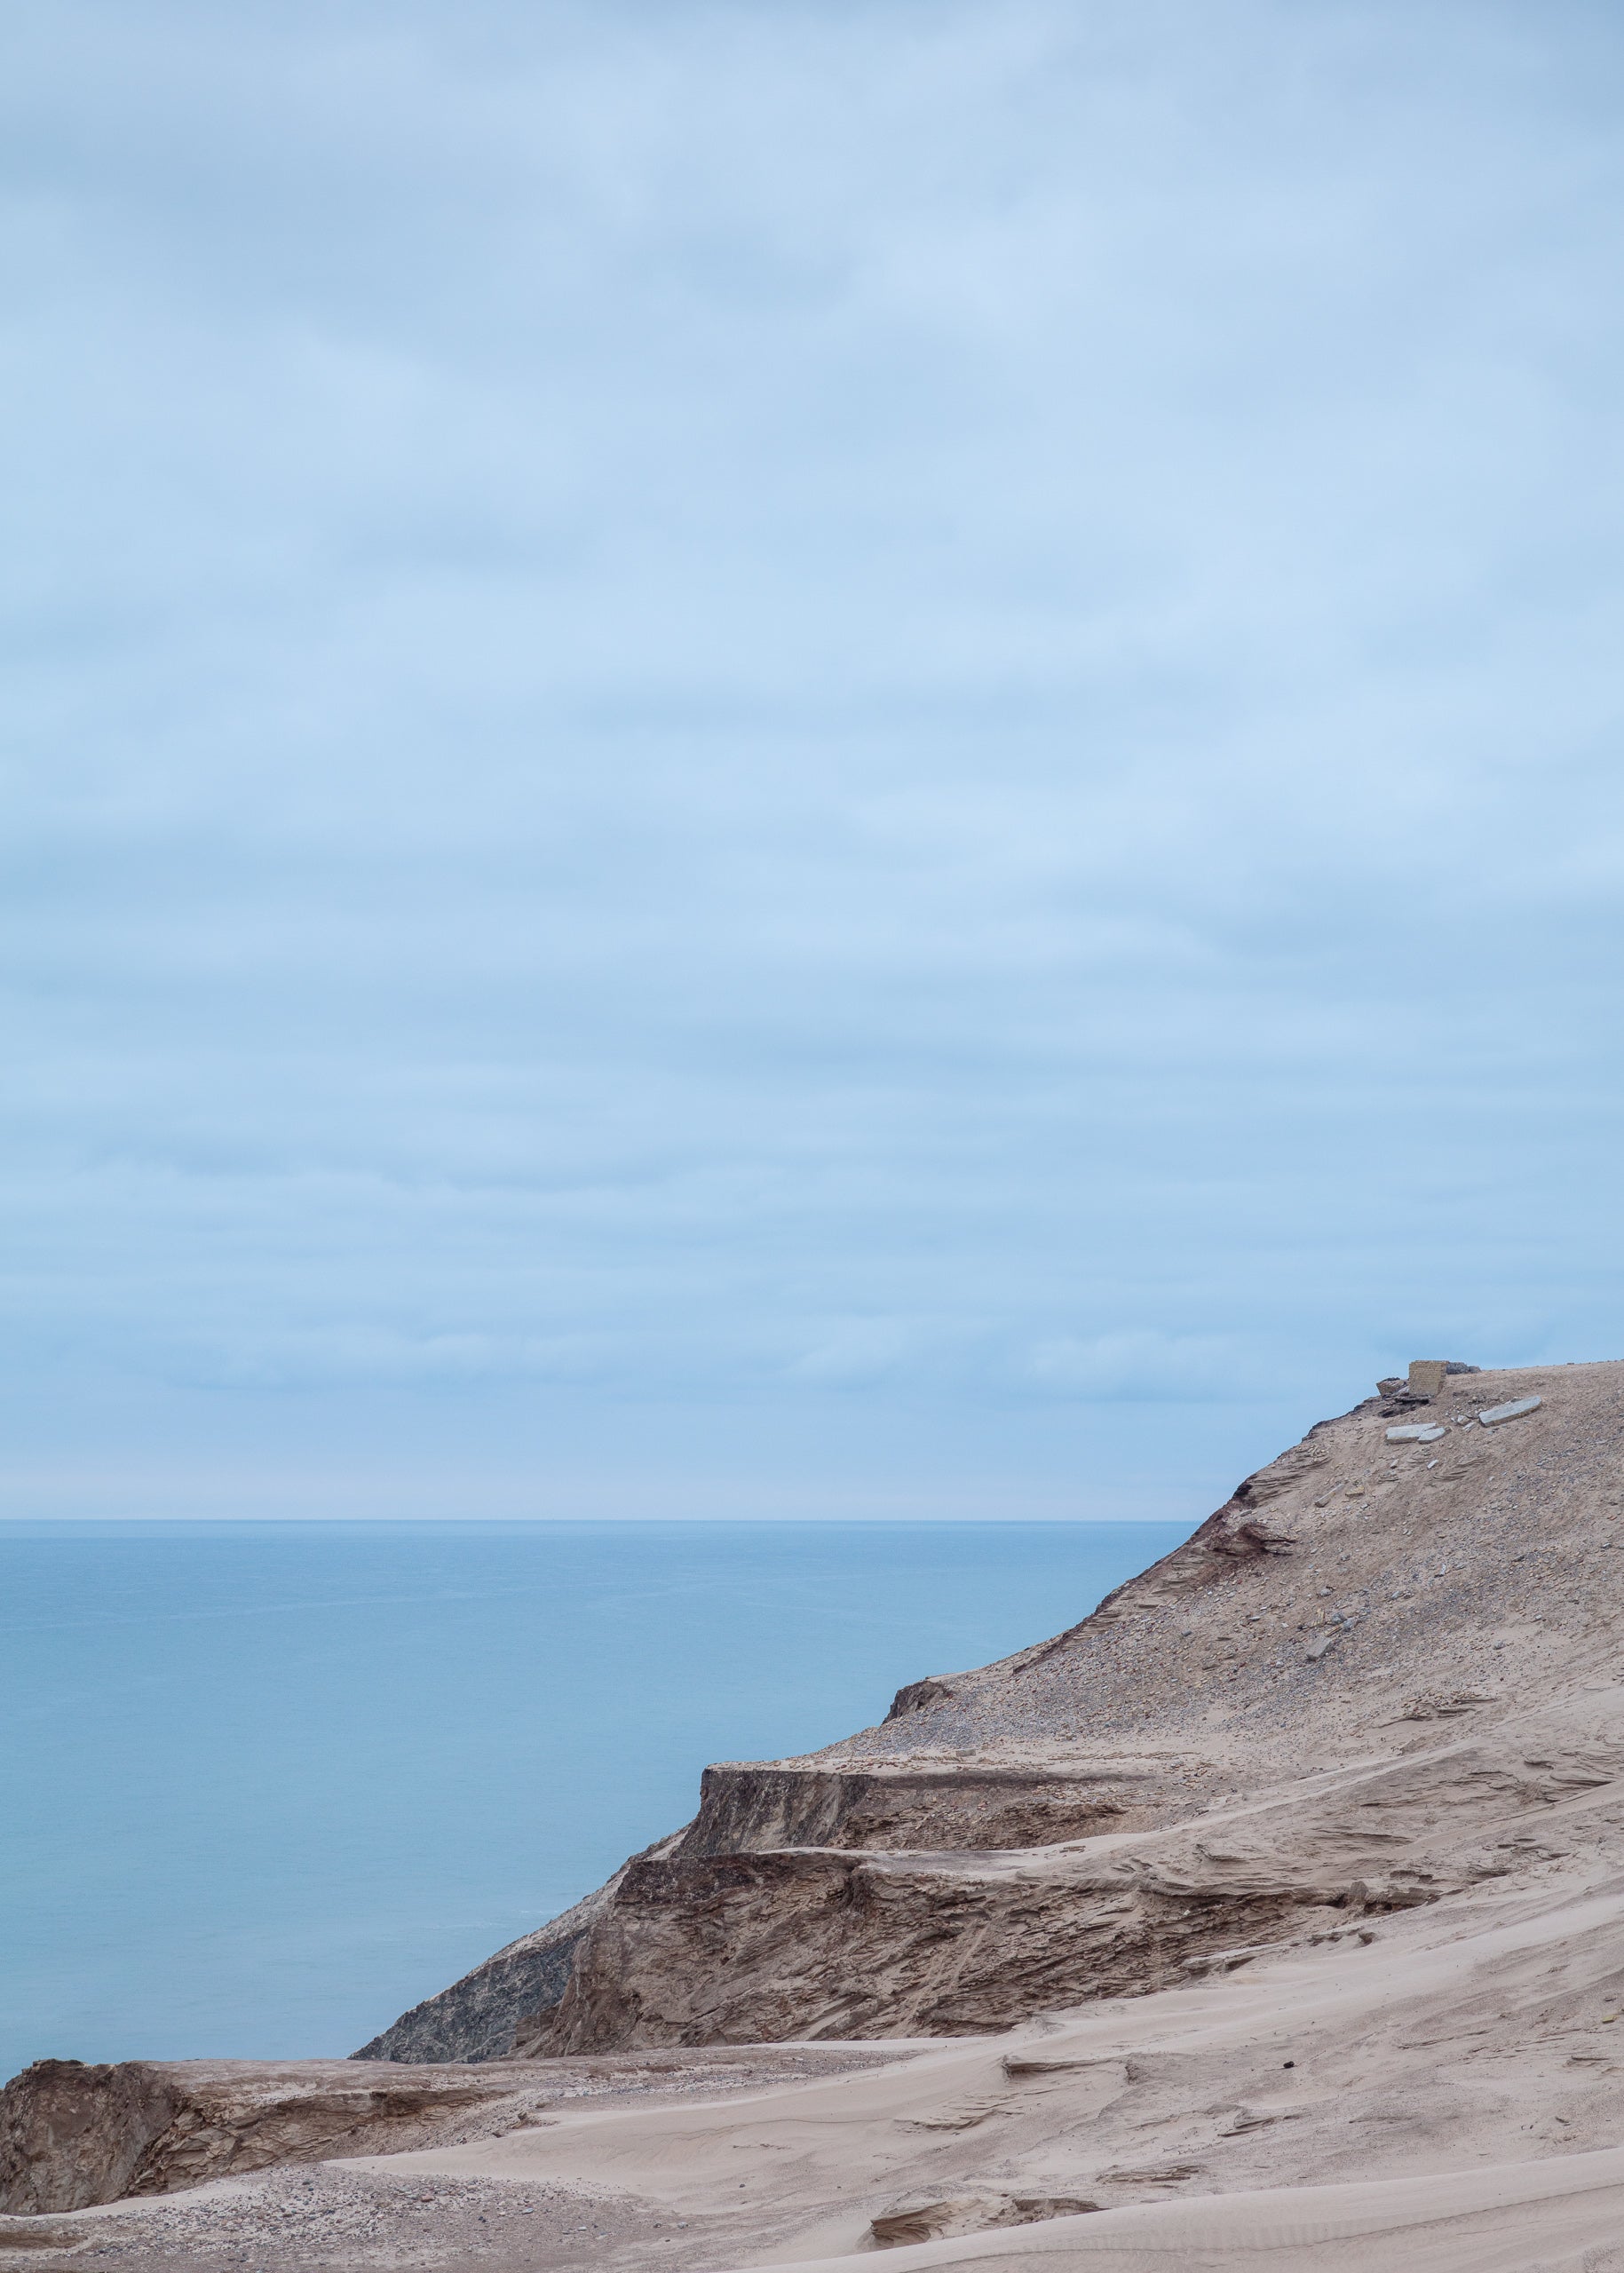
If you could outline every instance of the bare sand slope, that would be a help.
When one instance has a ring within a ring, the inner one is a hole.
[[[727,2104],[559,2115],[555,2128],[392,2160],[394,2169],[582,2185],[683,2221],[689,2261],[721,2267],[833,2261],[897,2237],[897,2263],[1020,2262],[1024,2254],[1161,2267],[1277,2262],[1348,2266],[1545,2266],[1624,2238],[1624,1877],[1575,1852],[1535,1865],[1540,1884],[1456,1896],[1302,1951],[1270,1952],[1221,1978],[1049,2016],[990,2039],[946,2044],[870,2072],[775,2089]],[[1564,1843],[1573,1816],[1556,1814],[1549,1845]],[[676,2261],[647,2246],[621,2262]]]
[[[1610,1674],[1624,1632],[1624,1567],[1613,1540],[1624,1481],[1624,1366],[1457,1375],[1433,1404],[1400,1409],[1374,1398],[1309,1435],[1246,1484],[1188,1541],[1072,1629],[994,1667],[910,1683],[886,1723],[803,1760],[713,1767],[695,1824],[676,1842],[629,1865],[580,1943],[561,2001],[519,2030],[520,2045],[552,2055],[626,2046],[986,2031],[1074,1998],[1155,1989],[1232,1944],[1298,1936],[1327,1926],[1324,1912],[1429,1901],[1517,1865],[1553,1794],[1617,1775],[1617,1741],[1563,1721],[1548,1757],[1519,1718],[1562,1685]],[[1538,1409],[1490,1428],[1478,1416],[1532,1397]],[[1391,1427],[1427,1429],[1430,1440],[1389,1443]],[[1465,1748],[1435,1752],[1440,1729],[1459,1732]]]
[[[1624,1365],[1455,1377],[1429,1406],[1359,1406],[1248,1480],[1192,1540],[1074,1628],[999,1666],[911,1683],[890,1721],[810,1759],[712,1769],[694,1825],[627,1867],[584,1925],[564,1995],[522,2027],[497,2100],[403,2152],[349,2151],[315,2172],[231,2177],[202,2192],[39,2221],[57,2264],[337,2273],[339,2267],[725,2269],[828,2264],[876,2253],[900,2266],[1254,2267],[1624,2273]],[[1534,1396],[1538,1409],[1487,1428],[1478,1415]],[[28,2160],[44,2208],[50,2144]],[[32,2106],[25,2078],[9,2094],[20,2126]],[[1441,1432],[1390,1445],[1395,1425]]]
[[[1293,2273],[1525,2273],[1568,2267],[1575,2273],[1611,2273],[1624,2263],[1624,2150],[1576,2158],[1560,2168],[1537,2164],[1431,2178],[1248,2192],[1198,2204],[1146,2206],[899,2250],[885,2261],[897,2268],[1041,2268],[1048,2273],[1073,2265],[1095,2273],[1199,2273],[1199,2269],[1291,2268]],[[850,2257],[812,2261],[806,2273],[851,2267]]]

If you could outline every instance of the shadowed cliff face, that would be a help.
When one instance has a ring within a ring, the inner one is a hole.
[[[505,1946],[446,1990],[414,2007],[352,2056],[358,2061],[382,2060],[409,2064],[498,2061],[526,2052],[526,2043],[555,2008],[567,1987],[574,1960],[590,1924],[613,1897],[627,1871],[640,1862],[671,1852],[685,1834],[678,1832],[632,1857],[606,1884],[556,1919]]]
[[[883,1766],[869,1770],[829,1770],[788,1763],[725,1763],[704,1770],[700,1814],[673,1851],[678,1860],[786,1848],[819,1847],[879,1851],[1008,1849],[1042,1846],[1107,1829],[1126,1828],[1149,1813],[1145,1803],[1153,1778],[1134,1767],[1067,1770]]]

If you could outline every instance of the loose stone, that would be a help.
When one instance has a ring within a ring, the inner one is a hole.
[[[1532,1413],[1541,1406],[1541,1399],[1537,1396],[1531,1396],[1485,1410],[1477,1416],[1481,1426],[1491,1427],[1500,1425]]]

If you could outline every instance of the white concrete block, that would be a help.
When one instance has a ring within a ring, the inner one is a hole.
[[[1485,1410],[1477,1416],[1481,1426],[1493,1427],[1523,1416],[1541,1407],[1541,1399],[1535,1395]]]

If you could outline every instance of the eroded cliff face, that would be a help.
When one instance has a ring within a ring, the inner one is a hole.
[[[1430,1903],[1508,1874],[1517,1839],[1558,1800],[1611,1785],[1624,1770],[1624,1742],[1610,1736],[1575,1748],[1570,1730],[1540,1734],[1550,1755],[1537,1770],[1522,1759],[1528,1726],[1509,1744],[1461,1742],[1413,1762],[1337,1770],[1288,1783],[1204,1836],[1186,1824],[1143,1838],[1075,1841],[1041,1853],[869,1855],[791,1849],[643,1864],[630,1873],[582,1956],[546,2037],[554,2053],[610,2046],[995,2032],[1050,2009],[1099,1997],[1151,1993],[1287,1939],[1348,1932],[1373,1915]]]
[[[31,2214],[69,2212],[127,2198],[162,2194],[220,2176],[345,2153],[398,2151],[443,2136],[448,2122],[525,2088],[535,2071],[419,2070],[360,2069],[355,2063],[127,2063],[101,2066],[47,2059],[22,2072],[0,2093],[0,2210]]]
[[[700,1814],[671,1851],[677,1859],[750,1853],[781,1848],[825,1847],[867,1851],[1010,1849],[1045,1845],[1150,1819],[1156,1803],[1151,1770],[1112,1762],[1076,1768],[994,1768],[946,1765],[836,1769],[787,1763],[720,1763],[703,1771]]]
[[[554,2124],[553,2107],[614,2104],[699,2091],[711,2096],[873,2066],[880,2055],[850,2046],[828,2052],[811,2047],[633,2053],[571,2061],[400,2065],[349,2061],[128,2063],[104,2065],[44,2060],[15,2076],[0,2093],[0,2261],[12,2250],[57,2247],[88,2239],[83,2228],[22,2224],[124,2201],[150,2202],[227,2177],[240,2181],[273,2169],[525,2138]]]
[[[1520,1826],[1553,1796],[1493,1730],[1540,1694],[1546,1671],[1610,1657],[1616,1625],[1610,1561],[1624,1445],[1624,1367],[1611,1365],[1454,1377],[1430,1403],[1396,1416],[1375,1398],[1326,1423],[1251,1478],[1182,1546],[1064,1634],[989,1667],[910,1683],[883,1725],[801,1761],[724,1764],[706,1771],[697,1821],[671,1848],[628,1869],[576,1951],[562,1998],[530,2024],[525,2044],[542,2055],[622,2046],[992,2031],[1087,1997],[1151,1992],[1240,1946],[1330,1932],[1372,1911],[1427,1901],[1505,1869]],[[1398,1762],[1440,1723],[1469,1723],[1485,1740],[1441,1752],[1419,1813]],[[1617,1771],[1608,1744],[1581,1760],[1558,1744],[1570,1776],[1606,1783]],[[1528,1396],[1539,1407],[1503,1428],[1485,1428],[1481,1413]],[[1438,1428],[1430,1441],[1388,1443],[1393,1420]]]
[[[1581,1589],[1596,1577],[1597,1535],[1617,1514],[1624,1367],[1613,1365],[1456,1377],[1430,1404],[1395,1416],[1374,1399],[1324,1423],[1250,1479],[1184,1544],[1063,1634],[975,1672],[928,1676],[906,1685],[884,1723],[801,1761],[722,1763],[705,1770],[696,1820],[628,1864],[605,1889],[396,2021],[356,2057],[406,2063],[479,2062],[628,2047],[1000,2028],[1058,2001],[1154,1987],[1224,1946],[1310,1931],[1391,1875],[1353,1838],[1305,1845],[1295,1833],[1304,1778],[1354,1775],[1361,1754],[1390,1758],[1437,1715],[1491,1727],[1562,1653],[1594,1648],[1601,1630]],[[1268,1850],[1242,1885],[1191,1830],[1240,1801],[1268,1826]],[[1406,1832],[1406,1861],[1444,1885],[1456,1865]],[[1502,1429],[1485,1430],[1477,1414],[1522,1395],[1541,1398],[1538,1410]],[[1393,1419],[1444,1427],[1431,1443],[1387,1444]]]
[[[137,2063],[92,2066],[75,2061],[47,2060],[37,2063],[10,2086],[0,2125],[0,2208],[28,2214],[71,2211],[123,2198],[134,2190],[151,2148],[170,2127],[181,2104],[181,2092],[164,2070]]]
[[[1065,2219],[1093,2220],[1330,2177],[1381,2178],[1374,2217],[1409,2170],[1439,2174],[1469,2253],[1489,2197],[1447,2190],[1540,2153],[1516,2184],[1566,2192],[1524,2266],[1558,2261],[1617,2229],[1571,2168],[1612,2149],[1624,2085],[1624,1365],[1470,1377],[1409,1412],[1437,1432],[1393,1445],[1375,1401],[1310,1435],[1245,1485],[1183,1546],[1065,1633],[994,1666],[910,1683],[886,1722],[806,1760],[724,1764],[708,1772],[695,1823],[630,1863],[588,1908],[478,1969],[459,2024],[511,2031],[519,2059],[474,2066],[43,2064],[7,2087],[0,2111],[0,2205],[74,2219],[81,2204],[153,2198],[206,2177],[433,2141],[463,2173],[553,2172],[621,2207],[621,2238],[594,2243],[605,2265],[759,2264]],[[337,2255],[252,2258],[268,2266],[425,2263],[415,2184],[399,2213],[373,2206]],[[471,2198],[436,2262],[520,2273],[540,2227],[507,2239]],[[535,1959],[569,1973],[561,1998],[515,2016],[501,2000],[535,1992]],[[558,2223],[552,2261],[577,2261],[581,2195]],[[1368,2268],[1407,2263],[1405,2213]],[[1156,2264],[1185,2264],[1197,2228],[1176,2228]],[[1496,1428],[1479,1416],[1533,1397],[1539,1405]],[[682,2206],[677,2243],[655,2216],[669,2198]],[[162,2228],[141,2264],[171,2271]],[[719,2095],[735,2065],[745,2097],[738,2112]],[[795,2081],[768,2093],[769,2060]],[[601,2115],[564,2105],[594,2090]]]

